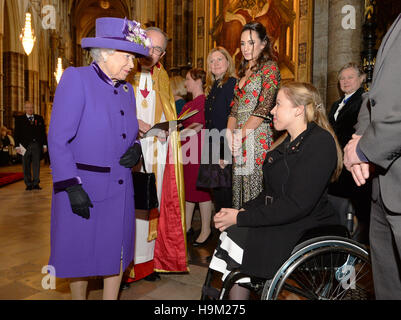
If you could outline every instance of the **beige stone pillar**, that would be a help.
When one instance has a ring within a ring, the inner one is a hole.
[[[352,61],[357,63],[361,63],[362,40],[362,28],[364,4],[362,0],[330,0],[329,5],[328,45],[327,86],[327,105],[329,110],[334,101],[338,100],[340,95],[337,76],[339,69],[345,64]],[[348,29],[344,28],[351,22],[348,18],[352,18],[347,8],[355,11],[355,23],[353,27]],[[346,10],[343,14],[342,10]]]
[[[315,1],[314,14],[314,25],[313,68],[313,83],[320,93],[326,106],[327,86],[327,74],[328,52],[328,31],[329,23],[328,19],[329,9],[329,0],[319,0]]]

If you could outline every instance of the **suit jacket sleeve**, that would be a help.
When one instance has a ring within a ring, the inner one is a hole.
[[[76,163],[69,145],[70,141],[74,138],[77,132],[82,114],[85,106],[85,100],[83,83],[79,74],[75,68],[71,67],[65,70],[56,91],[49,129],[48,139],[53,179],[54,184],[73,180],[77,175]]]
[[[370,123],[370,114],[369,107],[370,109],[369,102],[369,93],[367,92],[362,95],[362,102],[360,110],[358,115],[358,119],[357,122],[354,127],[355,131],[355,134],[359,135],[363,135],[364,132],[369,125]]]
[[[286,190],[282,196],[269,205],[265,205],[263,199],[256,200],[244,205],[245,211],[239,212],[237,218],[237,225],[240,227],[249,227],[268,226],[288,224],[299,220],[306,216],[311,212],[318,202],[321,196],[326,188],[337,162],[336,148],[334,140],[331,135],[327,132],[327,134],[316,136],[312,134],[304,144],[296,166],[290,167],[290,175],[286,185]]]
[[[401,153],[401,92],[400,88],[401,72],[401,63],[399,58],[401,50],[401,28],[400,31],[391,43],[386,44],[391,46],[384,57],[376,76],[374,83],[369,93],[369,97],[371,104],[371,122],[367,127],[359,143],[361,150],[370,161],[386,169],[391,165],[395,158],[399,157]],[[375,101],[374,105],[371,101]]]

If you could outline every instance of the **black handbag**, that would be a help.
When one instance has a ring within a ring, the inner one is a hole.
[[[142,158],[142,165],[145,172],[134,172],[132,173],[134,188],[134,192],[135,208],[141,210],[150,210],[158,207],[159,205],[156,186],[156,181],[154,173],[147,173],[145,167],[143,157]]]

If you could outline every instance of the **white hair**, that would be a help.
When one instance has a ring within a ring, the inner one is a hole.
[[[90,50],[90,54],[94,61],[98,63],[101,61],[105,61],[104,62],[107,60],[107,56],[114,54],[116,50],[115,49],[99,48],[91,48]],[[106,57],[103,57],[102,52],[106,53]]]
[[[154,31],[160,33],[164,38],[165,41],[164,48],[162,49],[166,50],[168,43],[169,39],[167,33],[166,33],[162,30],[160,28],[151,26],[145,29],[146,33],[148,31]]]

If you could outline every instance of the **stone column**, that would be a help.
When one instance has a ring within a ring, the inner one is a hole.
[[[35,109],[35,113],[41,114],[40,110],[39,91],[39,73],[38,71],[30,70],[29,69],[24,71],[25,91],[25,100],[30,100],[33,104]]]
[[[364,8],[363,0],[330,0],[329,5],[328,45],[327,86],[327,105],[329,109],[334,101],[341,97],[338,87],[338,80],[337,75],[340,68],[348,62],[352,62],[361,63],[362,39],[362,28]],[[344,13],[341,12],[347,8],[346,6],[355,12],[355,22],[353,27],[348,29],[344,28],[347,22],[352,22],[347,18],[350,14],[349,10]]]
[[[13,116],[19,112],[23,112],[24,94],[24,54],[19,53],[15,52],[4,52],[3,54],[4,64],[4,107],[5,111],[4,116],[4,123],[7,127],[14,128]]]
[[[313,61],[314,59],[313,68],[313,83],[320,93],[323,99],[325,105],[326,105],[327,87],[327,76],[328,42],[328,32],[329,24],[328,20],[329,8],[329,0],[315,0],[314,15],[314,34]]]

